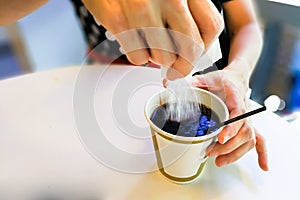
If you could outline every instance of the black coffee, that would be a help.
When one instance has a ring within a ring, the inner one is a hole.
[[[220,122],[219,118],[214,111],[204,105],[199,104],[199,108],[197,112],[192,113],[188,119],[179,122],[170,120],[166,110],[168,105],[165,104],[155,109],[151,117],[151,121],[159,128],[169,133],[180,136],[191,137],[197,137],[205,135],[213,132],[218,128],[214,128],[215,125]]]

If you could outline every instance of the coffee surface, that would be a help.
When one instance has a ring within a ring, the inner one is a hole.
[[[175,135],[187,137],[197,137],[206,135],[213,132],[218,128],[214,128],[215,125],[220,122],[219,118],[213,110],[205,106],[206,105],[199,104],[199,109],[190,115],[189,118],[182,121],[174,121],[170,119],[170,116],[168,116],[167,107],[170,105],[165,104],[155,109],[151,116],[151,120],[156,126],[164,131]]]

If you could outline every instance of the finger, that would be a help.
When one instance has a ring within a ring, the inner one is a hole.
[[[100,20],[96,17],[94,16],[93,18],[95,22],[99,27],[101,24]]]
[[[229,110],[233,110],[234,109],[243,102],[245,102],[245,97],[244,90],[239,87],[239,82],[237,83],[233,80],[231,78],[229,73],[225,70],[220,70],[218,71],[214,71],[204,74],[193,76],[192,80],[191,85],[195,87],[204,88],[216,94],[225,101],[226,104]],[[242,106],[245,107],[245,105]]]
[[[168,6],[165,6],[163,12],[165,14],[168,26],[173,30],[169,32],[173,39],[176,46],[176,51],[178,55],[177,59],[170,70],[166,73],[169,80],[173,80],[179,77],[183,77],[189,74],[192,69],[193,69],[195,61],[201,56],[204,48],[204,44],[201,38],[196,24],[190,12],[186,1],[168,1]]]
[[[220,167],[234,162],[241,158],[243,156],[252,149],[255,145],[255,140],[251,140],[246,143],[245,143],[238,148],[231,152],[227,154],[218,156],[217,157],[215,161],[216,165]]]
[[[175,52],[172,40],[169,35],[167,29],[165,29],[162,25],[162,24],[158,25],[154,24],[147,27],[141,29],[145,35],[146,41],[150,50],[150,60],[154,63],[165,66],[166,67],[171,67],[174,63],[177,58],[175,54]],[[151,26],[153,27],[151,28],[149,27]]]
[[[229,112],[229,119],[231,119],[245,113],[246,111],[246,107],[244,99],[244,96],[235,91],[235,89],[232,89],[231,85],[229,85],[225,83],[224,86],[225,102]],[[246,119],[242,119],[226,126],[221,132],[218,137],[219,142],[223,144],[238,133],[242,126],[249,126],[248,120]]]
[[[127,31],[129,28],[128,20],[126,18],[121,5],[118,1],[109,2],[107,1],[91,1],[83,0],[83,2],[92,14],[94,18],[97,22],[101,22],[101,23],[108,31],[112,33],[125,52],[127,52],[127,58],[133,63],[138,65],[143,64],[148,62],[149,58],[148,52],[144,51],[143,49],[145,46],[143,42],[140,38],[136,31]],[[114,13],[113,15],[110,13]]]
[[[168,33],[167,29],[164,28],[164,24],[162,18],[159,7],[157,7],[158,4],[152,1],[145,1],[132,1],[128,3],[124,1],[121,1],[123,5],[124,11],[127,17],[128,22],[131,29],[138,29],[141,34],[145,44],[148,46],[144,49],[141,49],[135,52],[136,54],[140,51],[148,51],[150,59],[153,63],[160,65],[167,66],[171,66],[177,58],[174,53],[174,49],[172,41]],[[134,55],[130,55],[131,58]],[[146,49],[149,48],[149,51]]]
[[[95,14],[105,28],[112,33],[118,42],[125,53],[127,57],[130,62],[136,65],[140,65],[148,63],[149,58],[149,54],[147,50],[147,46],[144,42],[142,37],[137,30],[130,30],[132,29],[127,18],[123,8],[124,6],[117,1],[108,2],[106,1],[100,1],[99,4],[101,3],[102,7],[100,9],[98,4],[93,5],[93,9],[98,13]]]
[[[201,35],[201,37],[204,43],[205,47],[205,52],[210,46],[214,40],[216,40],[224,28],[224,22],[222,16],[214,5],[210,0],[208,1],[191,0],[189,1],[188,2],[189,8],[194,19],[197,25]]]
[[[141,65],[147,63],[148,63],[150,56],[147,50],[147,46],[144,42],[141,36],[138,32],[138,30],[132,29],[133,30],[128,30],[115,35],[116,39],[125,53],[127,57],[130,62],[136,65]]]
[[[255,128],[256,136],[256,149],[258,156],[258,161],[259,165],[262,170],[267,171],[269,170],[268,160],[268,156],[266,144],[265,139],[258,133],[256,129]]]
[[[167,74],[167,78],[170,80],[175,80],[181,78],[183,78],[189,74],[193,69],[193,65],[189,62],[180,56],[178,56],[173,65],[168,69]]]
[[[191,84],[193,87],[204,88],[210,91],[214,92],[220,90],[222,86],[222,80],[221,73],[220,73],[217,71],[209,73],[206,74],[193,76],[191,80]]]
[[[197,87],[200,88],[205,89],[215,94],[219,97],[226,103],[226,93],[223,81],[223,72],[218,70],[219,71],[214,71],[204,74],[200,75],[192,76],[190,83],[193,87]]]
[[[222,144],[224,144],[232,138],[236,136],[237,135],[239,131],[250,129],[249,125],[246,123],[244,122],[247,120],[243,119],[245,120],[240,120],[235,122],[231,124],[226,125],[220,133],[218,137],[218,141]],[[229,119],[231,119],[244,113],[245,113],[244,109],[240,108],[235,108],[237,109],[232,110],[229,115]],[[242,129],[244,130],[239,130]]]
[[[244,124],[243,126],[236,136],[235,136],[227,142],[225,144],[217,143],[209,153],[208,155],[211,156],[215,156],[228,154],[237,149],[244,144],[249,142],[250,141],[254,141],[255,143],[255,135],[253,127],[247,124]]]

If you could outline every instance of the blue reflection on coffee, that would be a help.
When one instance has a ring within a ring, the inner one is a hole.
[[[168,104],[163,104],[155,109],[151,116],[151,121],[159,128],[166,132],[170,133],[174,135],[188,137],[197,137],[206,135],[212,133],[218,129],[213,127],[220,122],[219,118],[215,112],[210,108],[202,104],[199,104],[199,109],[190,115],[189,118],[182,121],[177,121],[171,120],[167,113]]]

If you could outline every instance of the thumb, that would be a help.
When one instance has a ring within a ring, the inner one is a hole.
[[[204,88],[209,90],[213,90],[216,86],[219,86],[221,81],[221,77],[219,73],[220,72],[214,71],[216,72],[212,72],[205,74],[193,76],[190,80],[191,80],[191,84],[193,87]]]

